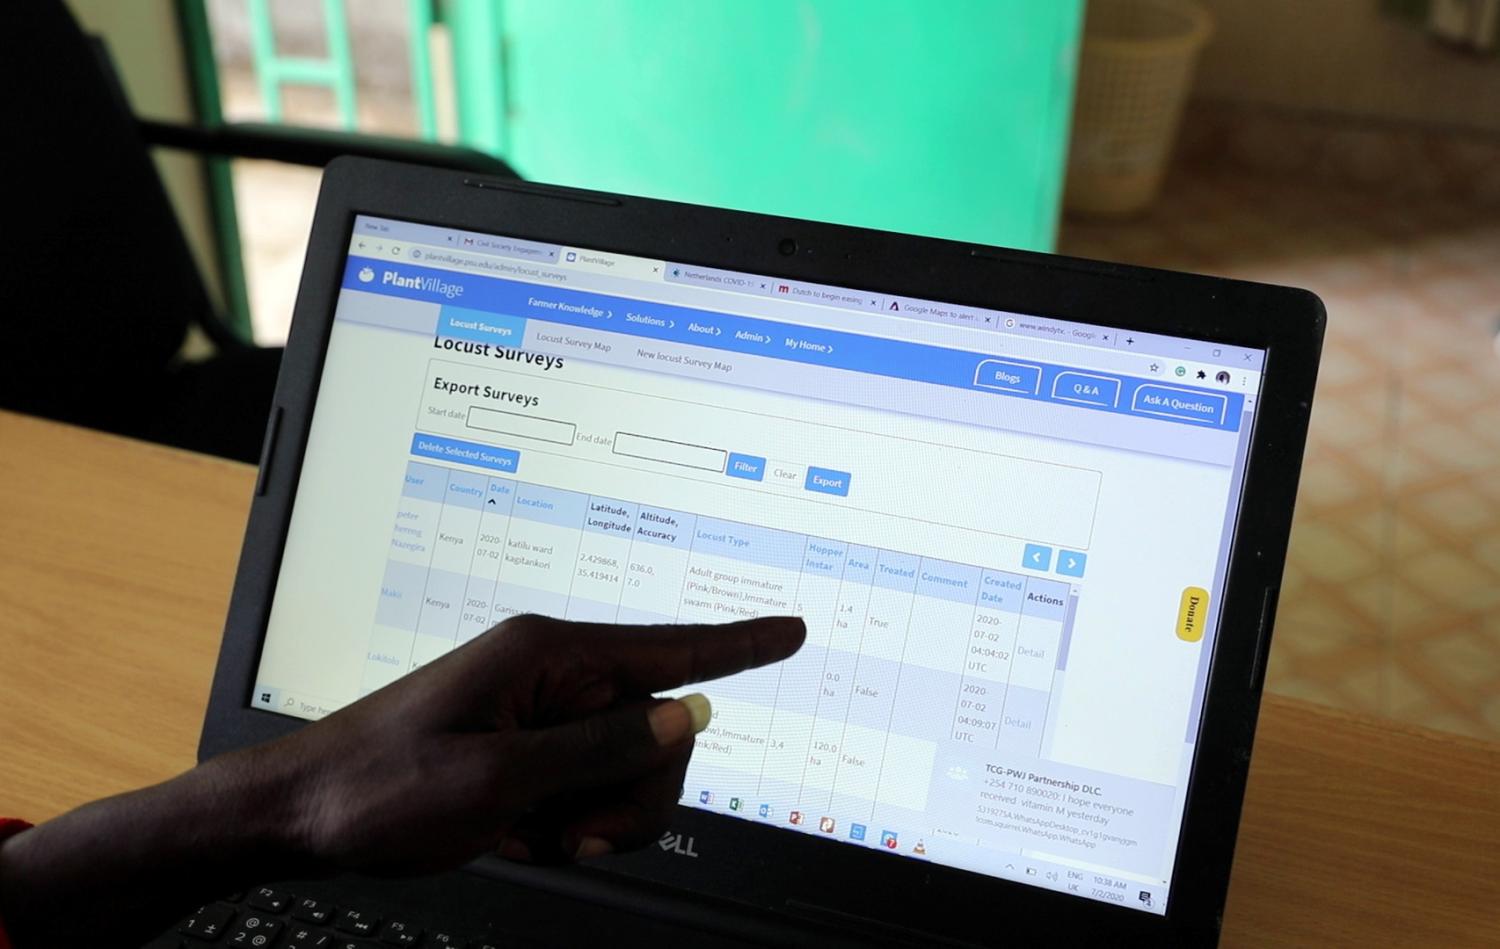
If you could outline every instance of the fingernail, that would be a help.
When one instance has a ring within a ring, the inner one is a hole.
[[[712,711],[710,701],[703,693],[692,693],[680,699],[681,704],[686,707],[690,715],[691,723],[691,732],[696,735],[706,729],[710,721]]]
[[[613,852],[613,846],[609,841],[599,837],[585,836],[580,841],[574,855],[575,860],[589,859],[606,855]]]
[[[658,744],[664,747],[672,746],[703,730],[707,726],[711,712],[708,700],[705,696],[695,693],[676,700],[671,700],[658,703],[648,712],[648,721]]]

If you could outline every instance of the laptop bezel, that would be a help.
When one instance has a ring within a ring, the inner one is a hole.
[[[998,940],[1108,936],[1114,942],[1192,941],[1217,935],[1225,901],[1278,588],[1283,567],[1325,319],[1322,303],[1308,291],[514,181],[346,157],[329,165],[324,175],[200,744],[199,759],[292,732],[305,722],[249,706],[355,215],[364,214],[733,270],[979,306],[1267,350],[1264,375],[1203,709],[1199,741],[1166,915],[1161,916],[679,806],[671,830],[695,839],[694,861],[657,847],[574,871],[580,892],[622,875],[792,918],[864,920],[876,928],[982,943]],[[570,877],[537,873],[537,885],[568,887]],[[527,869],[492,866],[487,869],[525,880]]]

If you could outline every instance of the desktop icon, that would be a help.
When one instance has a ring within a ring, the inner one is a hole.
[[[729,807],[731,811],[741,811],[742,801],[739,797],[732,797],[729,802]]]
[[[857,841],[865,841],[867,826],[859,823],[852,823],[850,827],[850,839]]]
[[[919,856],[925,856],[927,852],[924,841],[919,839],[912,849],[912,853]]]
[[[767,818],[771,817],[772,811],[770,805],[763,802],[759,807],[758,810],[759,817],[763,818]]]
[[[794,810],[789,813],[789,823],[793,825],[801,825],[803,822],[803,816],[802,811]]]
[[[898,836],[896,832],[888,830],[883,830],[881,837],[881,844],[888,849],[896,850],[898,846]]]
[[[699,795],[699,803],[705,805],[712,804],[714,800],[714,796],[712,792],[708,790],[702,790]]]
[[[833,833],[836,826],[835,818],[824,816],[819,820],[819,830],[825,833]]]

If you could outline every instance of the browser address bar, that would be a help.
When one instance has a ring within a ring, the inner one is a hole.
[[[497,259],[493,257],[463,253],[439,246],[415,244],[406,246],[401,253],[401,258],[423,266],[430,266],[477,274],[527,278],[563,285],[570,283],[568,274],[551,268]]]

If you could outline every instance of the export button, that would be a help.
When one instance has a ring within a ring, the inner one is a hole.
[[[804,486],[806,490],[840,496],[847,496],[849,491],[850,473],[809,466],[807,472]]]

